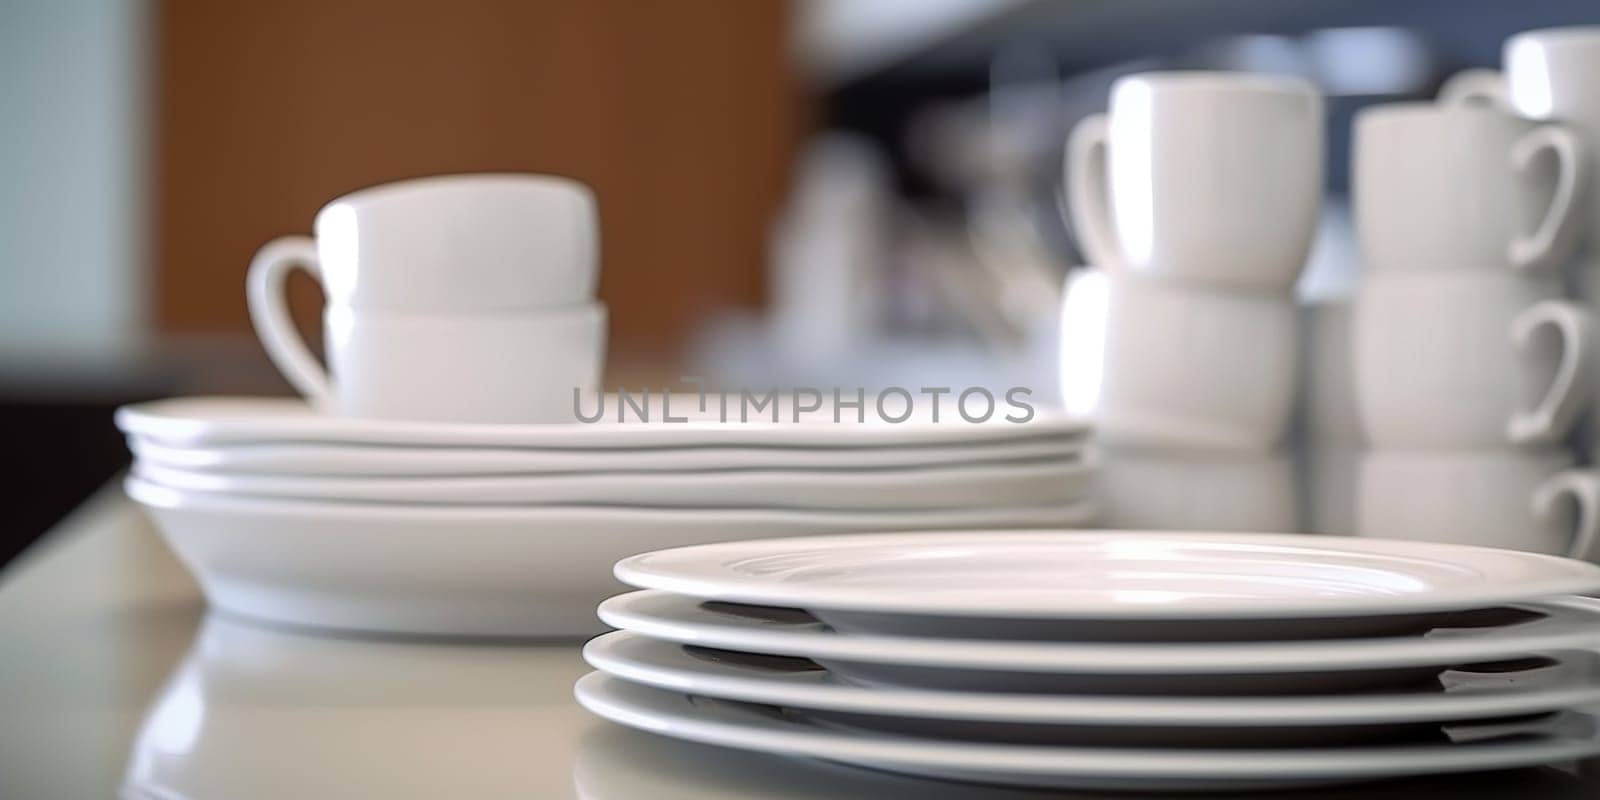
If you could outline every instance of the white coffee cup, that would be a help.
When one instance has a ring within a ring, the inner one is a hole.
[[[1066,189],[1073,228],[1091,264],[1204,285],[1286,292],[1296,282],[1306,258],[1323,194],[1323,100],[1313,86],[1299,79],[1243,73],[1155,72],[1122,77],[1112,86],[1109,113],[1090,116],[1078,124],[1068,139]]]
[[[316,238],[286,236],[262,246],[251,263],[246,291],[253,322],[269,356],[293,385],[317,407],[345,416],[489,422],[561,422],[573,418],[571,392],[594,390],[605,345],[605,309],[592,301],[597,277],[596,226],[593,196],[582,184],[558,177],[496,174],[424,178],[364,189],[332,201],[315,216]],[[301,339],[288,312],[284,292],[287,276],[298,267],[317,278],[326,296],[325,341],[331,379]]]
[[[1440,99],[1446,102],[1486,102],[1515,110],[1519,115],[1537,120],[1559,120],[1571,126],[1584,137],[1591,160],[1600,152],[1600,94],[1595,91],[1595,76],[1600,74],[1600,26],[1577,26],[1524,31],[1507,39],[1502,49],[1503,75],[1493,70],[1470,69],[1451,78],[1440,91]],[[1597,170],[1590,170],[1589,213],[1585,222],[1591,244],[1600,233],[1600,202],[1595,202]]]
[[[1527,451],[1503,448],[1473,451],[1372,451],[1364,456],[1359,480],[1358,535],[1498,547],[1590,559],[1596,558],[1596,529],[1600,519],[1600,472],[1574,468],[1572,455],[1560,449]]]
[[[1372,268],[1386,270],[1425,270],[1475,268],[1547,269],[1561,263],[1572,251],[1578,237],[1589,165],[1579,134],[1559,124],[1538,124],[1496,108],[1460,104],[1394,103],[1373,107],[1357,115],[1354,132],[1352,199],[1364,257]]]
[[[1492,270],[1374,272],[1368,275],[1358,297],[1354,327],[1358,409],[1368,440],[1375,448],[1466,448],[1556,442],[1569,432],[1591,400],[1593,371],[1593,317],[1578,304],[1560,299],[1563,288],[1558,276],[1527,276]]]
[[[1294,475],[1291,460],[1281,453],[1230,453],[1107,447],[1097,482],[1102,503],[1102,522],[1109,527],[1137,529],[1183,529],[1285,532],[1297,530]]]
[[[265,283],[276,283],[294,265],[312,272],[322,285],[329,306],[421,313],[474,313],[556,307],[586,303],[594,298],[598,272],[596,209],[592,193],[580,182],[551,175],[479,174],[419,178],[362,189],[329,202],[314,217],[315,242],[302,238],[280,240],[274,260],[258,259]]]
[[[1293,408],[1297,345],[1296,305],[1290,297],[1258,293],[1214,290],[1145,279],[1131,274],[1086,269],[1070,279],[1063,305],[1061,344],[1061,391],[1064,404],[1072,411],[1093,417],[1099,438],[1116,444],[1263,452],[1271,450],[1283,438]]]
[[[322,394],[306,393],[314,402],[342,415],[372,418],[499,423],[570,422],[576,419],[574,391],[587,400],[597,390],[604,362],[606,310],[600,303],[530,312],[475,315],[435,315],[356,311],[336,306],[325,311],[325,346],[332,378],[312,377]]]

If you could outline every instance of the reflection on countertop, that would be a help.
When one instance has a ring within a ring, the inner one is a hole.
[[[585,671],[575,644],[518,644],[337,637],[271,628],[215,615],[206,618],[192,648],[150,710],[131,750],[126,782],[130,794],[169,798],[347,796],[398,797],[549,797],[565,793],[573,727],[588,724],[571,700],[571,682]]]
[[[596,800],[727,800],[760,797],[781,800],[1082,797],[939,783],[826,764],[690,744],[605,723],[589,715],[572,700],[572,682],[586,671],[576,642],[507,643],[349,637],[275,628],[215,615],[202,618],[198,590],[135,507],[113,490],[100,495],[50,534],[44,545],[0,576],[0,740],[0,798],[109,797],[120,783],[128,800],[273,797],[588,798]],[[1275,798],[1594,797],[1596,784],[1552,768],[1387,783],[1271,796]]]

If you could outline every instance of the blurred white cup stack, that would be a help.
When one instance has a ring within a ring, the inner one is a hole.
[[[479,174],[414,179],[364,189],[331,201],[315,216],[315,237],[291,236],[272,240],[257,253],[250,267],[247,295],[254,324],[270,357],[288,379],[319,410],[346,417],[497,423],[573,421],[574,389],[586,395],[596,389],[603,364],[607,313],[594,298],[598,274],[598,222],[593,192],[579,182],[553,175]],[[325,293],[324,330],[327,371],[319,364],[295,330],[282,292],[289,272],[298,266],[317,279]]]
[[[1355,122],[1352,189],[1358,232],[1367,268],[1357,300],[1353,336],[1358,411],[1371,449],[1363,458],[1358,487],[1357,534],[1484,545],[1590,558],[1600,515],[1600,485],[1592,471],[1580,469],[1566,440],[1592,399],[1595,353],[1593,315],[1566,297],[1560,266],[1571,255],[1583,222],[1590,166],[1582,136],[1564,124],[1527,119],[1499,105],[1462,103],[1458,87],[1441,103],[1387,103],[1362,112]]]
[[[1069,410],[1092,416],[1105,453],[1101,489],[1106,523],[1116,527],[1293,531],[1297,524],[1293,469],[1283,447],[1294,403],[1298,331],[1293,290],[1303,268],[1319,213],[1323,186],[1324,116],[1321,95],[1300,79],[1244,73],[1161,72],[1130,75],[1113,84],[1108,111],[1080,121],[1067,142],[1066,187],[1071,223],[1091,267],[1070,278],[1062,315],[1061,391]]]
[[[1570,284],[1589,309],[1600,307],[1600,200],[1600,169],[1594,168],[1595,154],[1600,152],[1600,90],[1596,89],[1595,76],[1600,74],[1600,26],[1576,26],[1523,32],[1508,39],[1503,46],[1503,71],[1471,69],[1452,77],[1441,91],[1441,101],[1452,103],[1479,103],[1503,109],[1531,120],[1561,122],[1582,140],[1589,165],[1586,178],[1579,182],[1580,193],[1587,196],[1587,210],[1577,213],[1578,258],[1568,259],[1572,267]],[[1600,414],[1592,409],[1581,438],[1583,455],[1593,464],[1600,455]]]

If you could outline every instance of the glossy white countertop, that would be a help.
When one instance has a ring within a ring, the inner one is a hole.
[[[1039,793],[950,785],[677,742],[613,726],[588,716],[571,698],[570,684],[586,671],[575,642],[503,643],[344,638],[264,627],[221,617],[206,617],[198,589],[133,505],[108,487],[0,575],[0,798],[192,798],[446,797],[713,800],[720,798],[1040,798]],[[1557,769],[1537,769],[1443,779],[1426,779],[1303,793],[1294,797],[1600,797],[1600,778],[1580,779]]]

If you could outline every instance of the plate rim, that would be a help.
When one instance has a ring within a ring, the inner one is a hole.
[[[445,447],[417,447],[338,443],[269,442],[187,445],[166,443],[130,434],[125,440],[137,460],[176,468],[268,474],[322,474],[346,476],[399,475],[419,476],[509,474],[541,475],[566,472],[611,471],[625,468],[639,471],[730,470],[752,468],[830,469],[841,464],[868,464],[880,469],[902,469],[949,463],[1008,462],[1051,459],[1070,464],[1099,463],[1094,448],[1086,443],[1055,444],[1049,440],[959,444],[905,448],[856,448],[806,449],[751,446],[626,449]]]
[[[675,521],[713,517],[722,522],[763,518],[850,524],[855,522],[891,524],[895,517],[934,517],[975,513],[972,509],[934,509],[926,511],[887,509],[840,510],[775,508],[634,506],[595,504],[461,504],[427,503],[406,504],[367,501],[321,500],[258,496],[221,492],[199,492],[164,486],[129,474],[122,481],[123,492],[137,504],[164,509],[178,509],[225,513],[245,513],[342,517],[373,522],[393,521],[398,518],[444,523],[465,518],[559,522],[564,516],[613,516],[618,523],[647,522],[652,518],[673,517]],[[1098,504],[1087,498],[1066,503],[1041,506],[1002,506],[980,509],[976,513],[1001,513],[1034,518],[1047,515],[1087,520],[1098,514]]]
[[[1091,460],[1063,461],[1041,458],[1010,461],[992,461],[845,469],[761,467],[745,469],[608,470],[543,473],[503,473],[432,476],[368,476],[329,474],[290,475],[218,471],[204,468],[170,466],[162,463],[135,461],[133,471],[151,482],[186,491],[253,495],[262,489],[213,488],[197,489],[172,485],[158,476],[169,475],[179,479],[214,477],[225,481],[246,481],[258,486],[293,482],[297,485],[334,484],[339,488],[354,486],[365,488],[388,483],[394,489],[439,485],[500,486],[532,483],[583,484],[587,483],[644,481],[670,484],[694,481],[734,483],[748,479],[778,482],[830,482],[851,479],[912,482],[936,473],[941,480],[1061,479],[1088,481],[1098,473],[1098,464]]]
[[[113,416],[118,429],[128,434],[179,445],[285,441],[290,440],[401,445],[528,447],[574,447],[624,449],[751,445],[816,449],[1021,441],[1045,436],[1077,441],[1087,437],[1092,426],[1088,419],[1038,406],[1033,419],[1025,423],[980,422],[940,423],[911,420],[901,423],[838,425],[818,423],[688,421],[681,423],[527,423],[505,424],[384,420],[300,414],[308,405],[304,400],[260,396],[238,397],[200,395],[175,397],[121,406]],[[206,407],[231,406],[262,409],[257,419],[205,416]]]
[[[937,740],[826,729],[795,720],[770,720],[767,726],[754,721],[695,719],[692,695],[637,685],[598,671],[581,676],[572,688],[576,702],[603,719],[666,736],[742,749],[870,764],[935,767],[955,771],[1061,776],[1192,779],[1255,779],[1372,776],[1476,771],[1584,757],[1600,750],[1600,739],[1546,736],[1531,741],[1489,742],[1466,744],[1304,748],[1285,751],[1259,749],[1125,748],[1034,745]],[[618,684],[654,697],[653,708],[617,695]]]
[[[936,720],[967,720],[1052,725],[1092,724],[1137,727],[1291,727],[1425,723],[1545,712],[1600,702],[1600,685],[1452,692],[1393,692],[1380,695],[1357,693],[1273,696],[1195,696],[1077,695],[1053,693],[1007,693],[880,686],[864,687],[843,683],[783,687],[782,676],[753,671],[747,676],[696,675],[694,657],[682,652],[683,645],[620,629],[588,640],[582,649],[583,658],[592,668],[630,682],[717,698],[796,708]],[[652,663],[623,651],[627,648],[673,650],[672,658],[684,659],[683,665]],[[730,684],[752,685],[749,691]]]
[[[1092,529],[1058,529],[1050,530],[944,530],[809,536],[688,546],[643,553],[619,561],[612,572],[627,585],[728,602],[904,615],[1077,620],[1247,620],[1369,616],[1456,610],[1496,606],[1539,597],[1588,594],[1600,590],[1600,565],[1556,556],[1466,545],[1363,537],[1310,534]],[[784,583],[732,573],[715,560],[791,553],[803,543],[807,551],[874,547],[886,544],[923,546],[980,546],[1025,540],[1063,539],[1187,539],[1193,542],[1226,544],[1245,542],[1268,546],[1328,550],[1382,557],[1397,549],[1478,554],[1502,560],[1537,565],[1568,574],[1545,579],[1467,585],[1417,594],[1346,597],[1273,598],[1271,602],[1250,598],[1226,604],[1064,603],[1025,605],[997,596],[983,602],[919,592],[916,597],[881,589]],[[705,562],[695,570],[693,560]]]
[[[1516,654],[1600,649],[1600,627],[1592,619],[1572,620],[1554,633],[1525,630],[1509,634],[1431,638],[1422,635],[1352,639],[1238,642],[1101,643],[985,640],[836,633],[818,624],[793,625],[788,629],[768,623],[719,616],[699,608],[701,599],[659,590],[641,590],[611,597],[601,603],[596,614],[608,625],[663,640],[747,652],[807,657],[815,660],[1017,672],[1106,673],[1143,676],[1181,674],[1257,674],[1384,669],[1503,660]],[[1600,599],[1566,598],[1514,606],[1548,613],[1600,616]]]

